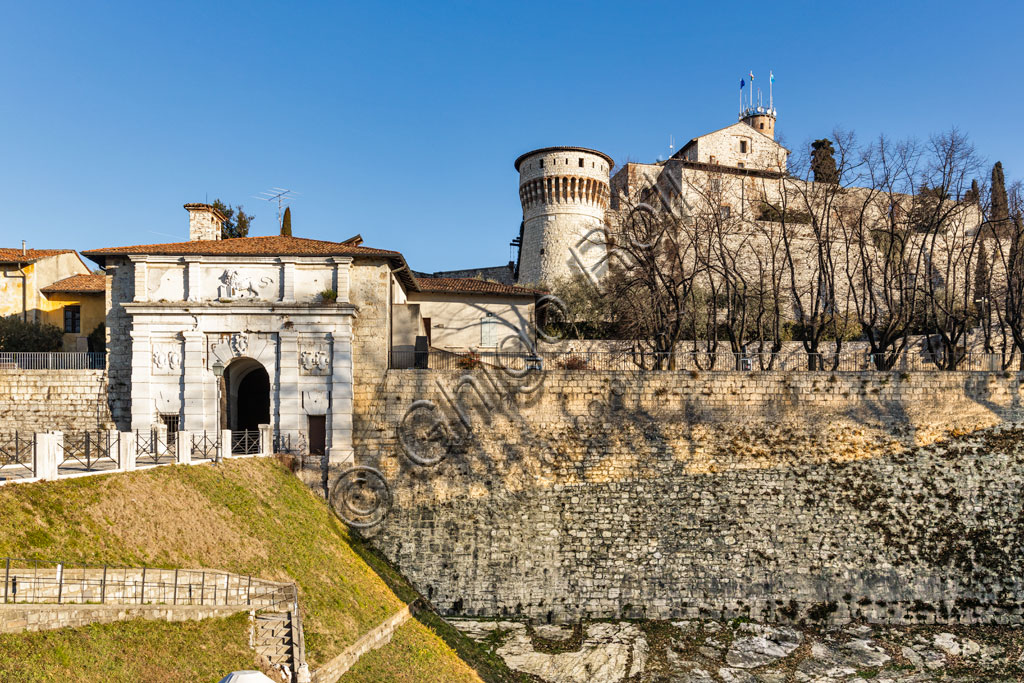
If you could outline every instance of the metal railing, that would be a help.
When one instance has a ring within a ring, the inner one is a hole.
[[[58,453],[58,469],[70,469],[88,472],[120,468],[120,433],[100,432],[64,433],[61,441],[57,443]]]
[[[257,430],[239,430],[231,432],[231,455],[255,455],[260,453],[260,432]]]
[[[216,459],[220,448],[220,431],[215,431],[211,432],[203,431],[201,432],[192,432],[190,436],[191,440],[191,454],[193,459],[201,459],[212,460]]]
[[[427,369],[447,371],[462,371],[480,368],[504,369],[513,372],[533,370],[612,371],[678,371],[735,372],[772,371],[789,372],[937,371],[988,372],[1020,369],[1020,360],[1009,355],[969,352],[958,353],[955,358],[916,351],[893,354],[873,354],[856,351],[811,354],[801,351],[789,351],[778,353],[750,353],[683,351],[668,353],[632,351],[587,351],[541,352],[534,354],[479,351],[459,352],[434,350],[419,353],[409,350],[393,350],[391,356],[390,369]]]
[[[135,446],[136,450],[136,461],[140,464],[149,464],[156,465],[174,462],[176,458],[173,442],[162,436],[160,430],[151,429],[147,431],[136,430]]]
[[[78,352],[0,352],[0,369],[10,369],[33,370],[41,369],[50,370],[102,370],[106,368],[106,353]]]
[[[32,463],[34,443],[34,434],[25,435],[17,431],[12,434],[6,435],[0,435],[0,467],[11,466],[31,467]]]
[[[250,576],[212,570],[188,569],[162,569],[146,567],[126,567],[60,562],[8,557],[0,559],[0,568],[3,572],[3,603],[64,604],[139,604],[252,606],[256,608],[291,609],[297,597],[294,585],[271,582]]]

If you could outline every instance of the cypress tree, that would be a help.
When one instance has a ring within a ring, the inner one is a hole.
[[[292,236],[291,217],[290,206],[285,208],[285,211],[283,216],[280,234],[284,236]]]
[[[811,168],[815,182],[837,184],[839,181],[839,175],[834,157],[834,149],[830,139],[820,139],[812,142],[811,164]]]
[[[1009,218],[1008,207],[1008,202],[1003,169],[1001,162],[996,162],[992,170],[991,197],[991,221],[997,224],[997,227]]]
[[[964,194],[963,201],[967,203],[976,204],[979,202],[980,196],[980,189],[977,180],[972,180],[971,188]]]
[[[974,299],[984,299],[989,296],[990,288],[990,272],[986,247],[984,240],[980,240],[974,277]]]

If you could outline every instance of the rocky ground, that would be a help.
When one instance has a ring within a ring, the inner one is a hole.
[[[1012,627],[960,626],[914,626],[898,627],[856,624],[830,628],[811,628],[763,625],[736,620],[728,623],[706,621],[644,622],[591,622],[573,625],[532,625],[516,621],[464,620],[449,620],[465,634],[499,654],[508,666],[528,679],[553,683],[630,682],[806,683],[839,681],[910,682],[939,681],[1024,681],[1024,629]]]

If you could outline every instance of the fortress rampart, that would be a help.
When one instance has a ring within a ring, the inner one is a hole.
[[[381,525],[369,531],[373,541],[443,612],[484,616],[518,615],[547,620],[625,617],[700,617],[839,622],[855,619],[893,623],[1020,623],[1024,596],[1024,488],[1021,430],[1009,423],[1022,418],[1021,376],[998,373],[616,373],[549,371],[532,391],[506,391],[508,383],[477,370],[470,374],[432,371],[391,371],[373,396],[356,401],[356,460],[382,470],[393,492],[393,506]],[[417,465],[407,452],[411,446],[420,462],[432,460],[439,445],[446,455],[435,465]],[[405,447],[397,437],[418,421],[431,429],[405,431]]]

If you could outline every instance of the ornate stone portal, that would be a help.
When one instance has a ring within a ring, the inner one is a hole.
[[[351,258],[299,257],[292,258],[201,256],[178,257],[132,256],[124,265],[132,269],[136,295],[121,304],[130,321],[131,359],[131,428],[144,430],[168,417],[177,418],[180,431],[213,432],[223,425],[232,430],[245,422],[244,408],[252,398],[241,380],[262,368],[269,379],[269,420],[281,442],[312,450],[323,447],[330,463],[339,465],[352,460],[352,347],[354,308],[349,302],[348,282]],[[325,283],[334,283],[339,302],[326,306],[316,300]],[[225,369],[223,409],[218,398],[218,382],[213,371],[218,361]],[[316,434],[324,434],[322,445],[311,441],[311,423]],[[146,301],[156,291],[162,296],[159,302]]]

